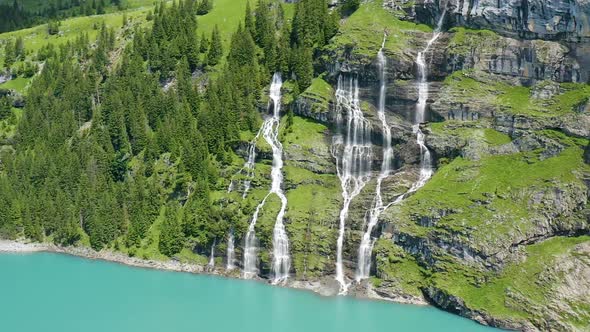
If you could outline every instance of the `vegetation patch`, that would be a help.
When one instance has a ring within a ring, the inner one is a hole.
[[[498,146],[509,143],[511,142],[511,138],[507,135],[490,128],[489,127],[489,122],[484,120],[472,121],[449,120],[444,122],[434,123],[430,123],[430,130],[437,135],[449,135],[456,136],[466,141],[470,141],[477,140],[482,142],[489,146]]]
[[[22,37],[26,51],[34,54],[44,46],[51,44],[56,46],[71,42],[82,34],[87,33],[91,42],[95,41],[99,34],[101,25],[104,23],[108,28],[120,29],[123,25],[123,17],[126,16],[132,22],[139,22],[142,26],[148,23],[145,18],[151,7],[135,9],[125,12],[118,12],[102,15],[79,17],[71,18],[60,22],[59,29],[60,33],[53,35],[49,35],[47,24],[21,30],[0,34],[0,41]]]
[[[461,27],[454,27],[448,32],[453,33],[447,49],[454,55],[468,56],[476,49],[480,49],[485,52],[495,50],[501,38],[497,33],[489,30],[478,30]]]
[[[553,238],[539,243],[527,246],[525,250],[527,258],[522,262],[512,264],[496,275],[490,273],[475,275],[466,268],[459,265],[442,273],[438,273],[433,276],[433,285],[463,299],[469,308],[486,311],[496,317],[509,318],[515,317],[530,318],[544,313],[534,311],[535,306],[546,305],[554,295],[553,286],[560,281],[560,275],[553,278],[543,278],[543,272],[551,268],[558,256],[569,253],[578,244],[590,241],[589,235],[575,238],[559,237]]]
[[[311,119],[301,117],[297,116],[293,116],[293,124],[287,130],[286,125],[283,120],[283,128],[282,133],[284,137],[283,140],[287,148],[290,145],[295,145],[309,150],[323,146],[327,144],[325,133],[328,130],[326,126]]]
[[[399,55],[409,48],[409,44],[412,38],[411,31],[431,32],[433,30],[426,25],[418,24],[400,20],[395,14],[384,9],[382,0],[370,0],[361,4],[359,9],[354,12],[351,16],[347,18],[341,26],[339,33],[331,40],[328,49],[332,50],[351,49],[353,53],[364,56],[373,57],[377,54],[382,45],[384,33],[388,34],[385,46],[387,52]]]
[[[304,91],[303,95],[310,95],[315,96],[321,98],[326,101],[331,101],[334,97],[334,90],[332,86],[320,77],[317,77],[312,80],[312,84]]]
[[[296,274],[304,278],[316,277],[326,274],[326,270],[333,268],[334,259],[333,255],[337,234],[337,228],[334,223],[337,219],[339,208],[339,189],[337,179],[333,175],[331,179],[313,184],[302,184],[286,192],[289,203],[286,216],[287,225]]]
[[[31,79],[29,79],[21,77],[18,77],[14,79],[9,81],[2,84],[0,84],[0,89],[14,90],[15,91],[21,94],[24,94],[27,87]]]
[[[465,71],[458,71],[447,77],[444,82],[444,92],[456,103],[472,104],[475,100],[480,105],[488,106],[511,114],[541,117],[558,116],[579,111],[580,107],[585,106],[590,97],[590,85],[579,83],[554,83],[559,85],[559,92],[547,99],[539,99],[533,98],[533,88],[541,87],[547,82],[540,82],[532,87],[516,86],[509,83],[495,80],[493,76],[474,72],[470,70]]]
[[[288,129],[284,120],[282,129],[283,143],[286,154],[296,156],[298,160],[302,158],[313,165],[304,169],[297,160],[286,159],[284,169],[286,193],[288,200],[288,206],[286,216],[286,225],[290,241],[293,264],[298,278],[305,279],[324,275],[333,268],[334,257],[332,257],[336,241],[337,231],[335,223],[337,219],[341,203],[340,184],[338,177],[334,174],[319,174],[309,169],[323,169],[331,156],[327,153],[329,145],[325,135],[328,127],[315,121],[297,116],[292,116],[292,125]],[[317,153],[322,150],[322,154]]]
[[[376,271],[376,277],[372,281],[375,288],[386,284],[383,283],[387,281],[388,287],[404,293],[419,297],[422,295],[421,288],[426,285],[426,270],[418,265],[417,261],[400,247],[394,244],[392,240],[381,238],[375,244],[374,249],[377,273]]]
[[[0,150],[5,140],[13,137],[16,132],[16,127],[18,120],[22,115],[22,110],[20,109],[12,108],[10,111],[10,115],[6,118],[0,121]]]
[[[397,224],[402,232],[424,237],[427,233],[450,232],[464,237],[464,241],[468,241],[476,246],[494,245],[500,242],[510,242],[513,232],[526,232],[532,225],[531,195],[538,192],[542,193],[555,187],[569,185],[584,186],[578,176],[579,172],[590,172],[590,166],[584,164],[582,157],[584,145],[575,145],[566,148],[557,156],[541,160],[536,152],[501,155],[485,155],[478,160],[471,160],[460,157],[440,168],[429,182],[419,191],[404,202],[398,209],[402,216]],[[416,221],[425,216],[436,219],[436,228],[419,226]]]

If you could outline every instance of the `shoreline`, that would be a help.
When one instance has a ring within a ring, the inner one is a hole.
[[[111,262],[133,267],[166,271],[216,276],[239,280],[242,280],[236,272],[238,270],[228,271],[224,269],[210,268],[206,265],[200,265],[180,262],[175,260],[162,261],[150,260],[134,257],[130,257],[122,253],[106,250],[98,252],[90,248],[84,247],[63,247],[48,243],[20,242],[22,241],[0,239],[0,254],[4,253],[23,254],[45,252],[69,255],[87,259]],[[307,280],[291,280],[285,284],[274,285],[265,279],[260,277],[251,279],[272,286],[309,291],[321,296],[331,297],[338,295],[338,283],[327,275],[321,279],[313,281]],[[366,300],[390,302],[400,304],[424,306],[431,306],[431,304],[421,299],[410,299],[402,297],[387,297],[379,294],[367,285],[354,285],[346,296]]]
[[[44,252],[69,255],[85,259],[97,260],[119,264],[131,267],[174,272],[179,272],[219,277],[238,280],[243,280],[237,270],[229,271],[222,269],[212,269],[207,266],[181,262],[173,260],[163,261],[147,260],[135,257],[130,257],[122,253],[105,250],[99,252],[87,247],[63,247],[48,243],[34,243],[0,239],[0,254],[30,254]],[[510,330],[537,331],[528,324],[522,325],[514,322],[497,319],[478,312],[471,312],[468,308],[458,313],[430,302],[424,298],[408,297],[392,294],[382,294],[371,287],[369,283],[351,285],[350,290],[346,297],[362,300],[387,302],[405,305],[431,306],[458,316],[464,317],[482,325]],[[285,284],[273,285],[269,280],[259,277],[250,279],[270,286],[288,288],[310,292],[318,296],[327,297],[333,297],[338,296],[339,286],[338,282],[331,276],[325,276],[318,280],[291,280]]]

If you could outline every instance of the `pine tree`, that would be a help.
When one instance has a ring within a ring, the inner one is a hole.
[[[4,61],[4,67],[8,69],[10,69],[16,60],[15,47],[15,45],[12,40],[8,40],[5,45],[4,52],[5,56]]]
[[[219,30],[217,24],[212,32],[211,41],[208,53],[207,52],[206,63],[210,66],[214,66],[218,64],[223,54],[222,43]]]
[[[105,5],[104,0],[99,0],[99,2],[96,8],[97,8],[96,11],[97,15],[101,15],[105,14]]]
[[[335,36],[338,31],[340,22],[340,16],[337,11],[332,11],[329,15],[328,20],[326,23],[325,31],[325,35],[326,41],[327,42],[333,37]]]
[[[171,203],[166,206],[165,220],[162,224],[160,237],[158,247],[160,252],[166,256],[171,257],[180,252],[183,246],[184,239],[182,226],[179,219],[177,207]]]
[[[199,43],[200,47],[200,53],[206,53],[209,49],[209,42],[204,32],[203,32],[200,39]]]
[[[287,114],[287,128],[289,132],[292,132],[292,128],[294,123],[294,116],[292,107],[289,107]]]
[[[256,29],[254,23],[254,21],[250,5],[250,4],[249,0],[246,5],[244,28],[250,33],[252,37],[255,36]]]
[[[25,58],[25,51],[24,47],[23,38],[19,36],[16,40],[15,43],[14,50],[15,58],[18,60],[24,60]]]
[[[197,118],[200,110],[200,97],[199,88],[197,84],[193,84],[190,95],[187,97],[190,110],[191,113],[195,119]]]
[[[232,71],[236,71],[245,66],[252,65],[256,62],[256,47],[251,35],[249,31],[239,26],[237,32],[232,36],[232,40],[230,49],[228,57],[228,63]]]
[[[293,70],[296,77],[297,81],[300,91],[304,91],[308,87],[310,86],[312,81],[314,72],[313,65],[312,49],[309,47],[303,46],[295,49],[294,52],[295,61]]]
[[[59,33],[59,29],[60,23],[59,21],[52,21],[48,23],[48,34],[51,35],[55,35]]]
[[[212,9],[213,7],[212,0],[201,0],[198,6],[197,7],[197,15],[205,15],[209,13]]]
[[[1,97],[0,98],[0,121],[4,120],[10,117],[12,113],[11,111],[12,105],[12,104],[8,98],[9,97],[3,96]]]
[[[289,45],[290,41],[290,28],[288,24],[283,24],[281,31],[280,37],[277,46],[278,50],[277,51],[278,56],[277,61],[277,66],[279,71],[286,75],[289,71],[289,67],[291,50]]]
[[[189,70],[189,66],[187,58],[183,57],[177,65],[175,74],[176,78],[177,86],[177,93],[180,100],[187,100],[189,96],[192,92],[191,78],[191,74]]]
[[[258,0],[255,16],[255,35],[254,35],[256,43],[261,47],[265,49],[270,41],[274,34],[271,18],[270,12],[269,5],[265,0]]]
[[[198,68],[200,60],[199,57],[199,43],[196,36],[194,32],[190,31],[187,35],[186,44],[186,55],[189,66],[191,72],[193,72]]]
[[[341,11],[344,16],[348,16],[355,12],[359,7],[360,5],[360,0],[346,0],[342,6]]]
[[[317,48],[323,46],[327,40],[327,25],[329,21],[328,16],[329,14],[326,0],[301,0],[296,4],[292,30],[292,44],[296,44],[302,46]]]

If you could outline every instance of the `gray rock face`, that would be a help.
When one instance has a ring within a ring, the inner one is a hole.
[[[451,0],[447,1],[429,0],[417,0],[415,8],[416,17],[422,22],[433,23],[443,10],[442,6],[446,5],[447,11],[451,13],[446,22],[455,26],[464,26],[479,29],[490,29],[506,35],[528,39],[563,40],[578,42],[590,39],[590,0],[555,0],[551,1],[541,0]]]
[[[325,107],[322,102],[309,96],[302,96],[304,95],[298,97],[294,104],[293,109],[294,113],[301,116],[313,119],[320,122],[330,124],[335,121],[333,112],[330,111],[331,107]]]
[[[521,115],[516,115],[497,113],[493,113],[494,129],[507,134],[512,137],[519,137],[533,130],[552,129],[557,128],[564,131],[568,135],[586,138],[590,137],[590,114],[571,114],[560,117],[552,117],[544,119],[533,118]]]
[[[481,34],[479,38],[470,38],[462,45],[449,44],[445,52],[446,64],[446,72],[451,73],[457,70],[464,70],[473,69],[499,75],[517,77],[526,80],[549,80],[557,82],[584,82],[588,80],[590,68],[581,66],[576,57],[571,56],[571,48],[556,42],[539,40],[521,40],[495,35]]]
[[[500,102],[501,91],[454,83],[451,73],[458,71],[484,86],[521,87],[530,89],[529,98],[542,105],[549,104],[563,92],[563,82],[586,82],[590,76],[590,36],[588,18],[590,0],[553,1],[501,0],[448,0],[450,13],[443,33],[426,56],[430,94],[428,102],[429,122],[449,120],[442,130],[438,125],[425,124],[426,143],[443,173],[445,163],[461,156],[470,166],[461,166],[461,181],[471,181],[485,166],[487,157],[538,153],[538,159],[543,160],[559,156],[568,145],[536,132],[547,129],[560,131],[569,136],[590,138],[590,110],[586,104],[564,114],[546,112],[548,116],[535,116]],[[492,188],[469,201],[470,207],[415,203],[415,209],[408,212],[403,205],[392,206],[382,214],[374,236],[393,243],[431,273],[437,273],[452,261],[468,270],[488,276],[525,259],[524,247],[555,237],[579,236],[590,231],[588,182],[567,183],[558,181],[548,186],[533,185],[506,193]],[[388,122],[392,126],[395,172],[382,186],[385,201],[390,202],[408,189],[417,178],[420,153],[410,126],[418,98],[415,58],[432,33],[413,32],[407,35],[411,47],[395,54],[387,50],[387,90],[386,111]],[[381,151],[381,126],[376,114],[379,92],[379,72],[375,62],[376,55],[356,53],[351,45],[325,51],[322,65],[327,74],[324,79],[334,87],[339,73],[358,77],[361,103],[365,118],[373,124],[374,174],[379,171]],[[549,330],[571,330],[569,325],[535,303],[542,315],[537,321],[499,318],[485,311],[472,308],[459,296],[453,295],[443,286],[427,283],[419,289],[434,304],[485,324],[526,331]],[[358,245],[364,229],[365,213],[371,205],[375,187],[374,178],[353,202],[347,222],[343,262],[350,273],[355,267]],[[417,0],[413,7],[411,0],[384,0],[384,6],[396,11],[405,10],[418,21],[432,25],[440,14],[439,4],[447,0]],[[334,122],[334,100],[327,102],[308,96],[300,96],[296,102],[295,113],[329,124]],[[526,196],[521,205],[527,208],[526,218],[504,211],[495,201],[507,200],[509,194],[516,199]],[[392,276],[375,289],[379,295],[397,298],[405,293]],[[574,284],[566,284],[560,291],[563,295],[551,305],[560,306],[570,294],[584,302],[585,291],[577,292]],[[567,272],[587,283],[587,264],[576,269],[568,265]],[[529,295],[509,288],[507,299],[526,304]],[[507,134],[512,141],[492,142],[494,130]],[[485,219],[480,220],[463,213],[472,208],[485,212]],[[494,31],[470,31],[461,36],[462,29],[448,31],[453,25]],[[286,156],[296,162],[304,162],[298,151],[289,151]],[[479,135],[463,134],[462,127],[471,125]],[[585,152],[585,161],[590,164],[590,145]],[[375,259],[374,267],[382,266]]]
[[[8,73],[0,73],[0,84],[2,84],[10,80],[11,80],[12,76],[11,76],[10,72],[6,72]]]
[[[539,329],[529,322],[506,320],[499,320],[484,312],[467,308],[464,302],[461,298],[451,295],[440,289],[433,287],[428,287],[425,291],[426,295],[430,301],[434,303],[438,306],[446,310],[474,320],[484,325],[499,326],[506,329],[523,331],[526,332],[539,331]]]

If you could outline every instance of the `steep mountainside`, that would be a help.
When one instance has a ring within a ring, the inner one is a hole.
[[[588,42],[588,4],[583,1],[529,3],[525,1],[498,3],[464,1],[432,2],[385,1],[383,9],[376,1],[365,4],[344,22],[340,32],[327,47],[322,61],[329,74],[323,78],[335,85],[338,75],[355,75],[359,80],[362,109],[372,124],[376,152],[381,148],[383,131],[378,123],[379,68],[376,55],[386,32],[385,52],[387,59],[387,113],[393,136],[396,169],[382,187],[386,201],[393,202],[417,180],[420,152],[412,136],[412,119],[419,96],[419,81],[416,58],[433,33],[421,25],[413,26],[397,18],[433,24],[443,15],[444,32],[428,53],[430,87],[428,124],[423,125],[427,145],[437,160],[437,169],[432,179],[413,195],[385,210],[373,235],[378,238],[373,251],[372,284],[380,295],[397,298],[425,297],[439,306],[488,324],[523,330],[584,330],[588,328],[588,259],[587,252],[590,215],[588,208],[588,165],[582,157],[590,136]],[[370,209],[376,179],[376,174],[353,204],[347,226],[345,252],[352,277],[358,260],[358,247],[367,222],[364,213]],[[300,97],[295,106],[296,113],[327,123],[334,123],[337,101],[311,87]]]
[[[75,18],[62,22],[59,36],[47,36],[43,26],[0,35],[3,45],[21,36],[26,50],[0,78],[0,112],[0,160],[0,236],[115,251],[150,260],[175,260],[200,266],[197,270],[237,277],[266,279],[273,283],[313,289],[324,294],[377,297],[412,303],[429,303],[485,324],[515,330],[585,331],[590,329],[590,2],[586,0],[383,0],[351,1],[268,1],[216,0],[212,10],[192,18],[190,1],[97,16]],[[176,22],[190,22],[192,30],[176,28]],[[73,68],[54,65],[72,58]],[[67,85],[77,73],[82,73],[78,84]],[[62,45],[62,55],[45,44]],[[77,28],[87,32],[85,39],[78,37]],[[48,218],[43,209],[58,211]],[[86,52],[79,44],[92,44]]]

